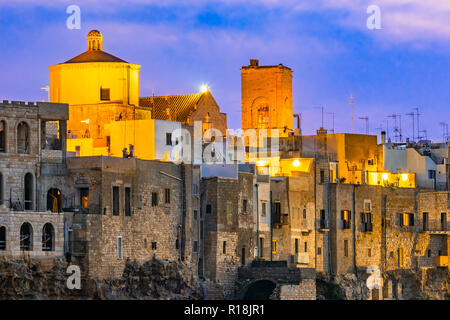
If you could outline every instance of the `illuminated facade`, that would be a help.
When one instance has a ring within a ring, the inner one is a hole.
[[[259,66],[258,60],[252,59],[249,66],[242,66],[241,71],[242,101],[242,129],[279,129],[279,136],[286,137],[293,129],[293,114],[292,91],[292,70],[281,64],[274,66]]]

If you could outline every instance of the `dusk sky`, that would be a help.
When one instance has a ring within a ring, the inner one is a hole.
[[[140,64],[140,96],[161,95],[196,93],[202,83],[207,83],[222,111],[228,114],[228,128],[239,128],[241,124],[240,101],[241,94],[240,67],[248,64],[251,58],[258,58],[261,65],[283,64],[293,69],[294,113],[302,113],[303,134],[313,134],[321,124],[320,106],[324,106],[325,128],[332,129],[331,111],[335,113],[335,132],[351,132],[351,107],[348,102],[350,93],[355,95],[355,133],[365,133],[365,122],[358,117],[369,116],[370,134],[379,134],[381,126],[386,129],[387,115],[401,114],[403,135],[412,138],[412,118],[406,115],[416,107],[420,110],[420,128],[427,130],[428,138],[442,141],[442,122],[450,123],[450,0],[308,0],[256,0],[76,1],[34,0],[10,1],[0,0],[0,100],[40,101],[47,98],[47,93],[40,88],[50,84],[48,66],[66,61],[86,50],[86,35],[92,28],[102,32],[104,50],[129,62]],[[66,27],[66,8],[73,3],[81,8],[81,30],[71,30]],[[368,30],[366,23],[368,18],[367,7],[372,4],[378,5],[381,10],[381,30]],[[392,138],[393,120],[389,117],[389,127]]]

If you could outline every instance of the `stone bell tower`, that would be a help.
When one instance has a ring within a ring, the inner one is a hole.
[[[292,90],[292,75],[293,71],[289,68],[281,64],[277,65],[264,66],[260,66],[258,59],[250,59],[250,66],[243,66],[241,69],[242,107],[242,129],[279,129],[279,137],[287,137],[293,131],[293,113]]]

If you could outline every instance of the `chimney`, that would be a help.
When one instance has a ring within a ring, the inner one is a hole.
[[[385,144],[386,140],[386,133],[387,132],[383,131],[381,133],[381,143],[384,144]]]
[[[259,60],[257,59],[250,59],[250,66],[259,66]]]

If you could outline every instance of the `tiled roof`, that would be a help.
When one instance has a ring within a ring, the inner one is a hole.
[[[65,62],[66,63],[74,63],[95,62],[122,62],[127,63],[127,62],[104,51],[100,50],[89,50]]]
[[[204,94],[191,94],[187,95],[158,96],[152,97],[141,97],[139,100],[139,105],[143,107],[150,108],[152,111],[152,118],[162,120],[168,120],[181,122],[186,124],[188,118],[194,110],[196,110],[198,102],[203,95]]]

